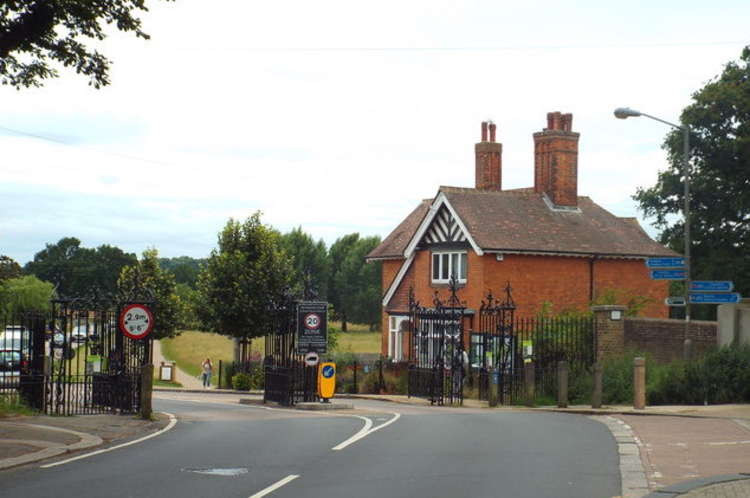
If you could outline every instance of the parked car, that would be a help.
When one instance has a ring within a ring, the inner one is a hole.
[[[14,325],[6,326],[4,331],[0,338],[0,350],[10,350],[27,351],[30,347],[31,336],[29,330],[22,326]]]
[[[70,340],[73,342],[82,343],[86,341],[89,336],[93,333],[93,327],[89,327],[87,323],[82,325],[78,325],[73,328],[70,335]]]
[[[8,349],[4,350],[0,350],[0,386],[5,387],[13,386],[18,383],[22,370],[28,367],[28,362],[23,353],[19,350],[13,350]]]

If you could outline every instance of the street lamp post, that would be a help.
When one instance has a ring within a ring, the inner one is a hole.
[[[690,351],[689,333],[690,319],[690,305],[689,292],[691,281],[691,269],[690,248],[691,244],[690,229],[690,202],[689,179],[689,136],[690,130],[687,125],[678,125],[630,108],[617,108],[614,112],[615,117],[621,119],[643,116],[668,125],[682,131],[683,135],[683,162],[684,190],[684,206],[683,210],[684,218],[684,246],[685,268],[685,289],[684,293],[685,301],[685,309],[684,352],[685,359],[689,359]]]

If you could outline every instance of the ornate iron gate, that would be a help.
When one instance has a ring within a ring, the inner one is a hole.
[[[514,380],[517,376],[518,369],[523,365],[519,362],[518,343],[514,334],[514,315],[516,307],[511,295],[511,288],[509,283],[505,290],[505,299],[501,301],[495,298],[490,291],[481,303],[479,322],[479,333],[472,333],[471,338],[470,357],[472,373],[477,373],[479,400],[488,400],[491,386],[497,385],[498,402],[504,403],[509,401]]]
[[[274,306],[269,312],[271,316],[271,327],[265,338],[264,379],[264,402],[271,401],[287,406],[291,406],[300,402],[313,402],[318,400],[317,391],[317,366],[306,366],[304,362],[304,355],[297,353],[297,306],[300,302],[289,299]]]
[[[154,300],[147,296],[120,298],[103,297],[95,293],[85,298],[52,300],[50,313],[28,313],[0,318],[0,322],[6,330],[0,340],[0,371],[3,375],[0,385],[0,394],[21,396],[32,408],[48,414],[63,415],[92,414],[108,412],[133,413],[140,410],[141,367],[152,362],[152,337],[136,340],[123,336],[117,323],[120,311],[129,304],[143,304],[153,306]],[[17,368],[13,361],[17,355],[19,363]],[[14,329],[19,332],[8,335]]]
[[[436,292],[432,308],[423,307],[415,300],[412,288],[409,295],[409,338],[408,359],[409,363],[408,380],[408,390],[409,396],[428,398],[432,404],[463,404],[463,388],[468,360],[463,343],[463,324],[466,308],[459,300],[456,294],[457,284],[453,278],[450,284],[451,295],[447,302],[443,303]]]

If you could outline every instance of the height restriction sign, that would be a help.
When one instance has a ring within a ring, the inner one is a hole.
[[[327,310],[328,306],[327,302],[300,302],[297,309],[298,315],[298,321],[297,354],[303,354],[313,352],[321,354],[327,352]]]
[[[153,329],[154,325],[154,320],[153,315],[148,306],[141,304],[130,304],[124,308],[120,314],[119,321],[119,327],[122,333],[128,337],[137,340],[142,339],[149,335]]]

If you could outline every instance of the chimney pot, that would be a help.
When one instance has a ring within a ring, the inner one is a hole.
[[[490,136],[489,141],[491,142],[495,142],[496,136],[496,126],[494,123],[490,122],[489,127]]]
[[[481,124],[481,142],[485,142],[487,141],[487,137],[488,123],[483,121]]]

